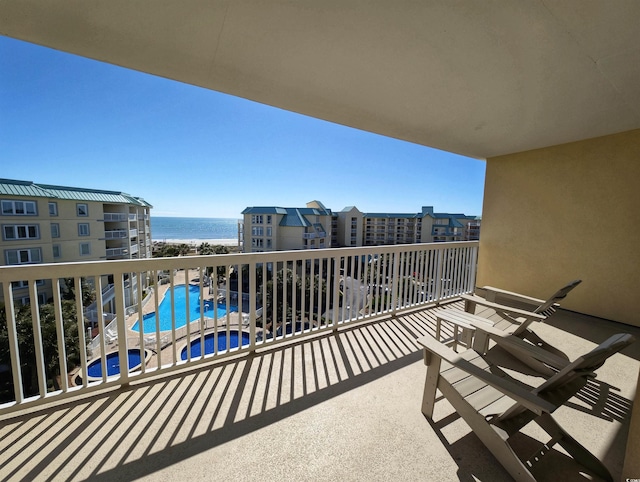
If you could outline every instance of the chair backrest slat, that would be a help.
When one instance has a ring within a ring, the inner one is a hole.
[[[580,284],[582,280],[577,279],[572,281],[563,287],[555,293],[546,301],[534,310],[535,313],[541,313],[552,307],[556,303],[560,300],[564,299],[570,291]]]
[[[587,378],[598,368],[603,365],[607,358],[634,342],[636,338],[629,334],[622,333],[613,335],[588,353],[580,357],[555,374],[531,392],[558,406],[562,404],[577,392],[587,382]],[[518,415],[527,412],[527,408],[521,404],[517,403],[494,419],[492,423],[509,420]]]

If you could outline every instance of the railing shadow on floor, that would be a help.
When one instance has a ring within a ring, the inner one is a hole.
[[[415,343],[416,334],[427,332],[426,322],[408,331],[406,323],[393,318],[346,327],[335,333],[330,332],[246,356],[133,383],[122,388],[91,395],[9,420],[0,424],[0,449],[8,461],[0,471],[8,480],[22,469],[11,466],[10,459],[24,457],[26,451],[37,453],[23,478],[32,479],[43,474],[52,479],[64,475],[67,479],[85,478],[87,468],[91,467],[90,480],[129,480],[145,476],[200,453],[265,427],[420,361],[422,356]],[[24,431],[23,424],[33,425],[31,430]]]

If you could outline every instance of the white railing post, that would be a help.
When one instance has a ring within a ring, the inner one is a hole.
[[[444,253],[444,249],[438,249],[437,252],[436,270],[434,287],[435,289],[435,297],[434,301],[439,303],[442,296],[443,273],[443,269],[444,259],[443,261]]]
[[[392,315],[395,315],[397,311],[399,288],[400,288],[399,277],[399,252],[395,252],[391,254],[392,270],[392,302],[391,311]]]
[[[469,277],[468,292],[472,293],[475,291],[476,283],[477,263],[478,249],[477,245],[471,248],[471,257],[469,273]]]
[[[83,305],[81,293],[82,293],[81,281],[81,277],[77,276],[74,279],[75,292],[76,294],[75,298],[76,306],[77,326],[79,339],[78,343],[79,343],[81,362],[81,366],[83,387],[86,387],[88,383],[88,376],[87,369],[88,365],[87,352],[87,343],[84,326]]]
[[[62,314],[62,308],[60,294],[60,282],[59,278],[55,278],[52,282],[53,292],[53,300],[55,320],[57,336],[57,342],[60,374],[61,388],[64,393],[68,390],[68,373],[64,326],[64,322]]]
[[[129,368],[128,363],[126,315],[125,308],[124,275],[124,273],[119,273],[117,277],[114,277],[116,306],[117,326],[117,335],[118,349],[120,368],[120,381],[122,385],[128,385],[129,381]],[[103,363],[103,373],[106,373],[107,367]]]
[[[14,391],[16,405],[22,404],[24,397],[19,349],[14,302],[13,297],[11,282],[5,281],[3,284],[3,292],[5,304],[5,313],[7,321],[8,338]]]
[[[250,342],[250,349],[255,352],[256,318],[256,295],[249,297],[249,320]],[[257,294],[257,285],[256,281],[257,273],[257,266],[253,261],[249,265],[249,293]],[[239,342],[237,346],[242,347],[242,330],[239,328]],[[244,321],[240,315],[240,326],[243,326]],[[264,277],[264,271],[263,274],[263,283],[265,282]],[[242,304],[242,300],[239,300],[239,304]]]
[[[34,349],[36,361],[36,369],[38,380],[39,393],[41,398],[45,396],[47,387],[46,372],[44,364],[44,357],[41,328],[38,295],[36,280],[29,280],[29,287],[31,302],[30,304],[31,310],[34,344],[35,344]]]

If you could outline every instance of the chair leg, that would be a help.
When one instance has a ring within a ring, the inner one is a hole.
[[[613,478],[604,464],[583,446],[572,437],[554,420],[550,414],[543,414],[535,419],[536,423],[550,435],[555,438],[560,445],[574,458],[574,460],[596,475],[607,481],[613,481]]]
[[[425,364],[428,366],[426,376],[422,404],[422,413],[430,419],[433,419],[433,413],[435,402],[436,392],[440,373],[441,359],[430,353],[426,350],[424,350],[424,356]]]
[[[517,482],[535,482],[536,480],[527,467],[520,459],[511,447],[508,441],[509,435],[506,431],[490,423],[464,400],[459,393],[446,382],[439,385],[439,387],[445,397],[465,421],[476,435],[504,468]]]
[[[472,342],[472,348],[477,352],[481,354],[486,354],[488,350],[489,338],[486,333],[485,333],[480,330],[476,330],[472,332],[473,341]]]

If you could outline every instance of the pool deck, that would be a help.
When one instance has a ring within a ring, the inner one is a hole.
[[[148,367],[156,367],[160,358],[162,364],[172,363],[174,355],[171,339],[171,332],[161,332],[161,349],[159,358],[157,352],[157,345],[155,341],[155,334],[149,334],[153,339],[153,343],[143,343],[146,347],[153,350],[153,356],[147,364]],[[246,331],[239,313],[230,311],[224,318],[217,320],[217,326],[214,319],[205,317],[204,334],[217,330],[221,331],[230,330]],[[190,322],[189,330],[184,326],[177,329],[175,337],[176,351],[179,354],[183,347],[187,344],[188,340],[200,335],[199,321]],[[174,286],[189,284],[196,285],[199,279],[199,270],[179,270],[174,275]],[[140,346],[140,335],[138,331],[134,331],[130,328],[138,321],[138,312],[127,318],[127,339],[136,346]],[[158,304],[160,304],[170,287],[170,283],[158,286]],[[151,298],[143,307],[143,316],[155,312],[155,304]],[[213,300],[213,296],[205,292],[204,300]],[[263,331],[259,327],[256,331]]]
[[[144,335],[142,345],[140,341],[140,332],[130,329],[140,318],[137,312],[127,317],[126,322],[127,330],[126,334],[128,347],[134,347],[141,346],[151,351],[151,355],[147,362],[147,367],[157,367],[159,359],[161,364],[168,364],[173,362],[174,352],[170,332],[161,331],[161,349],[158,353],[154,332]],[[189,333],[186,326],[178,328],[175,335],[176,353],[180,353],[181,349],[187,344],[188,340],[200,335],[199,321],[195,321],[190,324]],[[246,331],[239,313],[231,312],[222,319],[218,319],[217,329],[221,331],[228,329],[242,331]],[[178,270],[174,275],[174,285],[196,284],[199,277],[199,270]],[[167,284],[157,285],[158,305],[162,302],[171,285]],[[143,316],[155,312],[155,303],[152,297],[142,308]],[[204,333],[215,331],[214,319],[205,317],[205,326]],[[106,353],[116,351],[119,345],[115,342],[106,344]],[[70,381],[73,385],[80,370],[78,369],[70,375]],[[93,351],[92,360],[100,357],[101,353],[99,348]],[[212,299],[212,295],[204,297],[205,299]],[[154,340],[146,343],[145,338]],[[257,332],[263,331],[261,328],[257,328]]]

